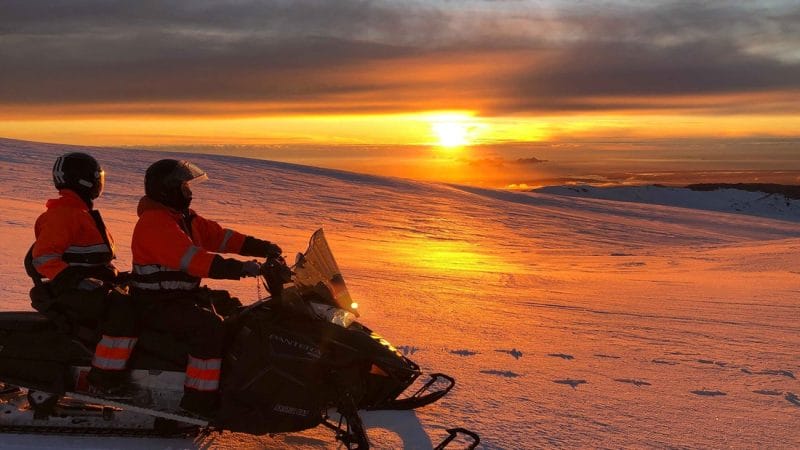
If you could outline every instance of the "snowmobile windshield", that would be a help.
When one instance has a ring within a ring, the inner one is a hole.
[[[303,254],[298,255],[298,259],[293,269],[293,282],[303,293],[314,294],[322,299],[326,303],[359,316],[357,311],[358,305],[352,299],[322,230],[318,229],[311,237],[307,251]]]

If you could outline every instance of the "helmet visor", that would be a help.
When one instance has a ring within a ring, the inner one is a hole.
[[[200,182],[208,179],[207,175],[204,171],[194,164],[187,161],[181,160],[172,172],[165,178],[164,183],[167,186],[179,186],[189,182]]]
[[[96,174],[96,179],[94,185],[91,190],[92,198],[96,198],[100,196],[104,190],[105,180],[105,171],[101,168]]]

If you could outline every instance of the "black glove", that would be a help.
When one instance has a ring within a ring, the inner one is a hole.
[[[93,291],[102,288],[104,284],[103,281],[96,278],[89,277],[82,280],[78,283],[77,288],[83,291]]]
[[[279,297],[281,294],[283,285],[288,282],[291,281],[293,273],[290,268],[286,265],[285,260],[281,257],[276,257],[278,258],[269,259],[261,266],[262,274],[267,282],[268,289],[273,297]]]
[[[276,258],[282,254],[282,249],[277,245],[271,242],[265,240],[261,240],[250,236],[247,236],[242,246],[240,254],[244,256],[251,256],[272,258]]]
[[[108,265],[92,268],[90,272],[89,271],[91,277],[99,279],[109,283],[113,283],[116,279],[120,272],[112,265],[110,264]]]
[[[70,290],[78,289],[79,284],[83,281],[86,276],[80,268],[75,266],[68,267],[60,272],[50,283],[50,288],[55,296],[59,296]]]
[[[282,251],[281,247],[280,247],[276,244],[269,242],[268,243],[268,249],[266,253],[266,257],[272,258],[276,258],[281,256],[283,252]]]
[[[50,284],[52,290],[54,295],[58,296],[71,289],[79,289],[85,291],[92,291],[104,286],[110,289],[113,285],[118,273],[116,269],[112,265],[95,267],[88,270],[86,267],[72,266],[66,268],[60,272]]]
[[[254,261],[244,261],[242,266],[241,277],[255,277],[260,274],[261,266],[258,262]]]
[[[209,290],[209,297],[215,311],[221,316],[226,317],[236,312],[242,307],[242,303],[236,297],[232,297],[227,291],[221,290]]]

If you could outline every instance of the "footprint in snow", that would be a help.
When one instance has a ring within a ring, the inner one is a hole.
[[[415,354],[416,352],[420,350],[420,348],[413,346],[399,346],[396,348],[400,351],[406,356]]]
[[[552,353],[547,355],[548,356],[561,358],[566,360],[570,360],[574,359],[574,356],[567,354],[560,353],[556,354]]]
[[[586,380],[578,379],[563,379],[561,380],[553,380],[554,383],[568,385],[572,387],[574,389],[581,384],[586,384],[587,382]]]
[[[523,356],[522,352],[514,348],[510,350],[496,349],[495,351],[497,352],[509,354],[517,360]]]
[[[791,392],[787,392],[785,396],[785,399],[796,406],[800,407],[800,396],[797,395]]]
[[[774,375],[778,375],[788,377],[792,379],[796,379],[794,373],[788,370],[766,370],[762,371],[763,374]]]
[[[477,352],[476,352],[464,349],[465,350],[451,350],[450,353],[453,354],[461,356],[473,356],[479,353]]]
[[[644,262],[628,262],[626,263],[622,263],[618,265],[621,267],[639,267],[644,266],[647,264]]]
[[[623,383],[627,383],[635,385],[636,387],[645,386],[649,386],[652,384],[648,382],[643,380],[629,379],[615,379],[613,380],[619,382]]]
[[[763,370],[755,372],[747,368],[741,368],[741,372],[752,375],[775,375],[784,376],[792,379],[796,379],[794,373],[788,370]]]
[[[678,363],[673,361],[669,361],[661,359],[653,359],[652,362],[657,364],[672,365],[678,365]]]
[[[521,376],[520,374],[515,373],[511,371],[510,371],[488,370],[482,370],[479,372],[486,374],[506,377],[507,378],[515,378]]]
[[[724,367],[728,365],[728,363],[724,362],[710,360],[702,359],[697,359],[696,362],[698,362],[702,364],[715,365],[719,366],[720,367]]]
[[[715,390],[714,391],[703,389],[704,390],[699,390],[689,391],[692,393],[696,395],[714,397],[719,396],[723,396],[727,395],[727,394],[721,391]]]
[[[770,390],[757,390],[752,392],[763,395],[775,396],[778,396],[783,394],[784,393],[780,391]]]

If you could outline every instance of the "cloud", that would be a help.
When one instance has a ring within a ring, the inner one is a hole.
[[[529,157],[527,158],[520,158],[515,161],[516,164],[527,165],[535,165],[545,163],[548,161],[534,157]]]
[[[0,22],[0,113],[4,115],[71,111],[88,114],[194,115],[199,113],[243,115],[309,113],[401,112],[434,109],[472,109],[486,115],[563,112],[666,109],[735,112],[754,107],[750,95],[760,94],[762,110],[795,111],[800,84],[800,6],[791,2],[721,3],[677,2],[646,3],[619,1],[578,5],[572,2],[403,2],[348,0],[333,2],[319,0],[218,2],[214,1],[4,1]]]
[[[532,157],[509,159],[498,157],[471,159],[466,158],[461,160],[467,164],[467,165],[478,168],[490,168],[501,169],[507,166],[517,166],[522,167],[526,166],[543,164],[549,162],[546,160],[537,158],[532,156]]]

